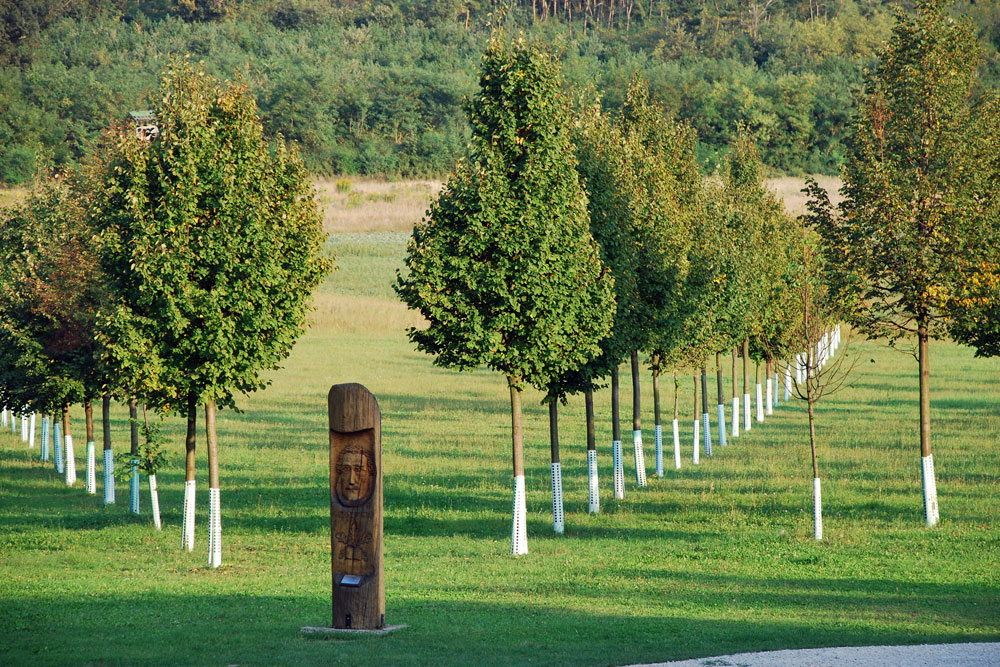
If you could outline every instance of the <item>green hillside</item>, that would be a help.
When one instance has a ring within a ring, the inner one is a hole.
[[[52,0],[0,0],[0,182],[15,184],[31,178],[38,153],[60,164],[77,160],[107,125],[123,121],[129,109],[143,108],[168,58],[183,54],[205,62],[212,74],[243,78],[254,92],[267,128],[300,142],[307,165],[317,173],[355,173],[412,176],[443,174],[450,168],[468,136],[461,101],[473,90],[475,68],[497,6],[505,3],[416,0],[396,2],[297,0],[90,0],[69,3]],[[835,173],[841,162],[854,91],[893,20],[889,3],[878,0],[775,0],[771,2],[676,0],[519,0],[502,18],[508,26],[550,43],[558,51],[570,86],[596,85],[610,109],[619,106],[628,76],[642,70],[660,100],[697,129],[702,167],[710,172],[741,122],[756,132],[767,164],[784,173]],[[986,52],[986,82],[993,87],[1000,78],[1000,5],[992,0],[958,0],[953,12],[977,26]]]

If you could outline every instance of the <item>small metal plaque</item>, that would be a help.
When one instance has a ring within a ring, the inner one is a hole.
[[[358,575],[344,575],[340,582],[341,585],[350,586],[359,586],[361,582],[362,577]]]

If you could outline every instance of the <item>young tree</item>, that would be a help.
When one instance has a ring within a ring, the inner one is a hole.
[[[613,490],[615,499],[624,499],[624,477],[620,423],[618,366],[632,348],[636,323],[632,314],[638,295],[637,277],[634,268],[634,247],[631,241],[629,196],[635,189],[632,162],[625,160],[623,150],[624,140],[620,131],[601,110],[599,99],[588,99],[573,123],[572,139],[577,159],[577,170],[581,183],[588,195],[587,205],[590,231],[599,248],[602,264],[609,270],[614,292],[614,301],[611,305],[613,321],[610,333],[600,341],[600,353],[583,365],[554,380],[549,395],[561,395],[583,391],[589,406],[587,429],[589,435],[595,431],[593,420],[593,392],[604,378],[611,376],[612,402],[612,428]],[[598,474],[595,442],[588,436],[589,512],[599,513]]]
[[[466,106],[473,132],[467,159],[461,160],[423,222],[415,226],[406,257],[407,274],[397,276],[396,289],[401,299],[424,316],[428,328],[407,332],[418,348],[436,356],[436,364],[464,370],[484,365],[506,376],[511,398],[514,493],[511,552],[516,555],[527,553],[521,391],[526,384],[545,389],[554,378],[581,366],[601,351],[598,344],[610,331],[613,309],[612,281],[589,230],[586,197],[578,179],[570,138],[568,105],[560,93],[560,80],[553,58],[539,47],[519,39],[509,42],[499,30],[491,37],[480,66],[479,91]]]
[[[143,393],[130,386],[124,398],[139,394],[155,405],[186,408],[189,421],[196,404],[204,405],[209,469],[209,567],[221,565],[221,531],[218,452],[215,425],[215,409],[234,406],[234,392],[249,393],[265,386],[261,371],[277,368],[303,330],[310,296],[330,266],[322,251],[323,235],[312,184],[293,146],[266,140],[253,98],[244,85],[220,83],[186,61],[177,61],[167,70],[153,104],[160,133],[149,142],[130,131],[111,132],[103,164],[103,183],[89,214],[99,234],[100,258],[115,298],[101,329],[106,355],[116,368],[142,368],[147,384]]]
[[[647,81],[637,74],[631,79],[621,114],[621,126],[625,141],[624,157],[633,178],[619,186],[629,191],[630,227],[628,231],[636,283],[636,300],[631,304],[632,338],[630,350],[633,385],[633,440],[638,486],[646,486],[642,441],[639,364],[639,349],[653,350],[659,328],[676,324],[688,266],[688,253],[691,243],[691,218],[693,208],[697,205],[700,180],[692,146],[693,133],[689,127],[666,116],[661,105],[652,98]],[[662,435],[657,411],[654,411],[657,458],[662,460]],[[654,409],[659,400],[657,379],[654,371]]]
[[[831,291],[825,277],[827,273],[823,253],[816,234],[802,226],[800,243],[800,267],[791,286],[801,312],[794,320],[792,338],[798,346],[806,350],[801,379],[793,382],[793,394],[806,403],[812,466],[813,496],[814,540],[823,540],[822,499],[817,450],[816,425],[816,406],[820,400],[841,388],[852,370],[858,358],[846,363],[848,354],[839,355],[834,363],[824,366],[816,352],[822,338],[835,321],[845,304],[837,299],[846,297]],[[806,215],[804,222],[814,224],[818,218]],[[822,210],[818,209],[821,219]]]
[[[0,242],[6,255],[0,274],[3,307],[0,311],[0,367],[3,373],[2,385],[10,395],[5,402],[23,406],[23,410],[59,411],[63,413],[61,440],[56,447],[56,466],[62,468],[68,486],[76,482],[75,456],[69,424],[68,405],[82,400],[99,382],[98,346],[95,340],[96,316],[107,295],[81,210],[88,194],[72,179],[48,177],[38,181],[24,204],[5,211],[0,226]],[[91,461],[87,477],[93,479],[94,469]]]
[[[995,152],[983,153],[991,144],[978,135],[986,125],[983,116],[996,108],[975,95],[980,52],[975,35],[965,23],[953,21],[942,0],[917,0],[915,17],[898,12],[893,32],[874,70],[867,75],[854,130],[855,138],[844,173],[843,200],[837,217],[829,208],[823,211],[819,228],[831,253],[830,265],[840,272],[839,287],[860,294],[859,306],[850,314],[854,325],[870,337],[886,336],[892,341],[915,334],[919,372],[920,443],[924,513],[927,526],[937,525],[939,516],[930,434],[929,340],[946,334],[947,306],[961,286],[961,265],[981,251],[974,243],[984,203],[995,199],[995,177],[982,171],[996,168]]]

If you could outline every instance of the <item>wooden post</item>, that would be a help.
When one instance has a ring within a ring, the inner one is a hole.
[[[376,398],[363,385],[352,383],[332,386],[329,395],[332,574],[332,627],[340,629],[382,629],[385,624],[385,599],[383,569],[383,483],[381,465],[381,414]]]

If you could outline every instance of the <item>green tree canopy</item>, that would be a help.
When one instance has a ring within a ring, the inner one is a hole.
[[[520,40],[508,44],[500,34],[491,41],[481,64],[480,91],[467,104],[473,134],[468,157],[460,162],[422,223],[416,225],[406,259],[407,274],[399,276],[396,288],[402,300],[428,320],[426,329],[411,329],[408,334],[418,348],[435,356],[435,364],[462,369],[483,365],[511,377],[519,387],[523,382],[543,389],[552,378],[582,365],[599,352],[599,342],[609,333],[613,308],[612,280],[601,264],[599,250],[589,231],[586,195],[578,180],[570,138],[568,110],[550,54]]]
[[[115,296],[101,333],[111,365],[124,369],[146,368],[143,395],[160,404],[180,400],[192,393],[200,400],[232,405],[234,391],[248,393],[263,387],[262,371],[278,367],[304,329],[311,293],[330,267],[322,251],[323,236],[312,187],[294,148],[265,140],[255,104],[242,84],[222,84],[184,60],[167,69],[155,107],[159,136],[148,142],[128,130],[112,133],[104,159],[105,178],[90,214],[100,239],[101,261]]]

